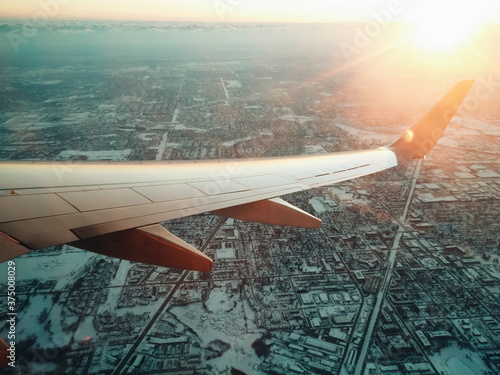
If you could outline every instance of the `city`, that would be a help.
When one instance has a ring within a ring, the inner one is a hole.
[[[212,272],[182,271],[110,258],[62,245],[30,253],[17,259],[18,359],[17,373],[134,374],[450,374],[494,374],[500,372],[500,265],[499,238],[500,186],[498,90],[481,103],[481,113],[466,105],[458,112],[442,140],[426,159],[374,175],[283,197],[287,201],[322,219],[321,230],[261,225],[205,214],[162,223],[165,227],[215,260]],[[8,79],[1,93],[3,101],[0,117],[0,159],[56,160],[61,170],[84,160],[143,160],[210,159],[312,154],[388,145],[432,105],[449,85],[422,83],[411,72],[396,71],[366,79],[366,65],[325,76],[334,50],[289,60],[290,52],[223,52],[209,56],[194,48],[174,57],[134,54],[108,62],[104,53],[49,58],[37,67],[16,65],[1,68]],[[484,89],[484,80],[476,81],[476,90]],[[191,35],[188,28],[175,32]],[[389,97],[399,104],[386,104]],[[6,277],[0,284],[7,291]]]

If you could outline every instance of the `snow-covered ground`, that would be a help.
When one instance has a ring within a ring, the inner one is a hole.
[[[481,375],[494,375],[494,374],[485,363],[478,354],[467,349],[460,349],[455,346],[448,347],[440,351],[440,353],[429,357],[429,358],[440,374]]]
[[[310,198],[309,202],[313,208],[316,213],[319,214],[326,212],[326,208],[323,203],[320,199],[319,197],[315,197],[311,199]]]
[[[19,257],[13,259],[16,266],[16,278],[17,282],[31,280],[41,280],[45,281],[52,280],[56,280],[57,282],[53,290],[61,290],[70,280],[74,280],[74,276],[87,262],[92,257],[97,255],[83,250],[73,248],[65,245],[62,250],[40,255],[35,252]],[[8,263],[0,263],[0,275],[6,275]],[[8,281],[0,279],[0,283]]]
[[[305,154],[318,154],[327,152],[322,145],[306,145],[305,148]]]
[[[227,147],[231,147],[239,143],[244,142],[251,140],[256,137],[252,137],[248,136],[250,137],[241,138],[229,141],[224,142],[223,141],[222,146]]]
[[[496,178],[500,177],[500,175],[497,173],[493,171],[486,169],[481,169],[477,171],[477,173],[478,177],[483,178]]]
[[[220,288],[213,288],[206,303],[207,309],[203,307],[202,303],[193,303],[187,306],[171,308],[171,313],[175,315],[177,319],[194,331],[202,341],[202,347],[207,347],[213,340],[220,340],[231,345],[230,349],[219,357],[211,359],[207,362],[216,367],[219,373],[229,373],[231,366],[249,374],[262,374],[257,370],[261,362],[251,345],[254,341],[262,336],[255,326],[253,312],[245,301],[241,300],[239,294],[230,295]]]
[[[461,123],[462,127],[462,130],[454,131],[458,134],[463,135],[467,134],[468,135],[489,134],[487,135],[500,135],[500,126],[472,118],[468,117],[459,117],[456,121]]]
[[[154,137],[155,135],[156,137],[156,133],[140,133],[138,138],[140,139],[138,140],[148,141],[152,141]]]
[[[71,157],[78,156],[84,156],[88,158],[88,160],[113,160],[118,161],[123,160],[127,160],[132,150],[128,149],[122,150],[114,150],[110,151],[106,150],[92,151],[68,150],[63,151],[55,158],[58,160],[66,160]]]
[[[382,128],[377,132],[369,130],[361,129],[352,126],[336,123],[335,125],[364,141],[368,141],[370,140],[374,143],[382,145],[395,141],[394,137],[388,136],[386,131]]]
[[[476,256],[475,254],[475,259],[479,261],[488,271],[493,277],[500,279],[500,257],[499,255],[491,254],[489,260],[485,260],[482,255],[477,254]]]
[[[242,86],[241,82],[237,80],[226,80],[226,87],[229,88],[241,88]]]
[[[457,178],[464,179],[474,179],[475,177],[475,176],[467,172],[456,172],[454,173]]]
[[[304,116],[298,116],[291,114],[287,114],[289,115],[284,115],[279,117],[279,119],[283,120],[292,121],[297,121],[302,124],[308,121],[311,121],[314,120],[310,117]]]
[[[481,137],[488,136],[493,137],[500,135],[500,126],[471,118],[467,117],[455,117],[450,124],[451,129],[446,132],[439,143],[442,145],[450,147],[461,147],[464,137]]]
[[[447,196],[437,197],[430,193],[420,193],[416,196],[420,202],[445,202],[443,201],[449,202],[453,202],[458,200],[454,197],[450,195]]]
[[[110,286],[122,286],[126,284],[126,280],[127,278],[128,272],[131,266],[131,262],[126,260],[120,260],[119,264],[118,269],[115,274],[115,276],[111,281]]]
[[[343,186],[337,186],[335,185],[327,188],[341,200],[352,200],[354,196],[353,192],[347,187]]]

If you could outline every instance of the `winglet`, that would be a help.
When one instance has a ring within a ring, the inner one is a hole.
[[[474,82],[473,80],[464,80],[459,82],[439,101],[414,125],[406,131],[404,135],[396,141],[386,147],[395,152],[400,161],[408,161],[414,159],[422,159],[435,145],[441,136]]]

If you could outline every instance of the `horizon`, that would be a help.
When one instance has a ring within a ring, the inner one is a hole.
[[[444,26],[451,19],[462,18],[464,22],[472,21],[479,24],[500,24],[500,5],[490,0],[482,0],[457,4],[451,1],[443,1],[437,4],[427,0],[415,4],[408,0],[365,0],[353,4],[346,0],[313,0],[306,4],[300,1],[275,0],[271,2],[260,0],[191,0],[187,1],[175,0],[160,2],[152,0],[146,0],[140,3],[132,0],[109,0],[105,1],[89,0],[24,0],[16,3],[0,0],[0,19],[31,19],[36,22],[41,23],[54,19],[63,20],[145,21],[174,22],[205,22],[258,23],[319,23],[358,22],[420,22],[425,19],[438,17]]]
[[[204,24],[225,24],[229,25],[234,24],[267,24],[271,25],[275,24],[292,25],[321,25],[344,24],[361,24],[372,23],[375,21],[363,20],[348,20],[326,21],[306,21],[302,22],[296,21],[236,21],[200,20],[161,20],[131,19],[79,18],[52,18],[43,23],[73,21],[98,22],[112,22],[133,23],[142,22],[155,23]],[[0,15],[0,21],[20,21],[31,22],[34,21],[26,17],[5,17]],[[415,22],[408,20],[403,20],[399,21],[379,22],[382,24],[400,24],[411,25]],[[500,21],[495,22],[485,22],[481,25],[488,26],[500,26]]]

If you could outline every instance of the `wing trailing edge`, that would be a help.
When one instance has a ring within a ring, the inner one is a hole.
[[[1,338],[0,339],[0,367],[8,367],[9,359],[8,357],[10,353],[8,351],[9,347],[5,341]]]
[[[321,220],[279,198],[263,200],[258,201],[226,208],[214,211],[212,213],[222,216],[248,221],[274,225],[279,225],[306,228],[320,228],[321,224]]]
[[[459,82],[446,94],[408,130],[396,141],[386,147],[395,153],[399,161],[404,162],[414,159],[423,159],[433,147],[434,147],[458,109],[474,82],[473,80],[464,80]]]
[[[171,233],[159,224],[149,226],[110,233],[68,243],[69,245],[108,256],[133,261],[162,266],[208,272],[212,269],[212,259]]]
[[[19,256],[29,253],[31,250],[24,246],[15,239],[0,231],[0,263]]]

